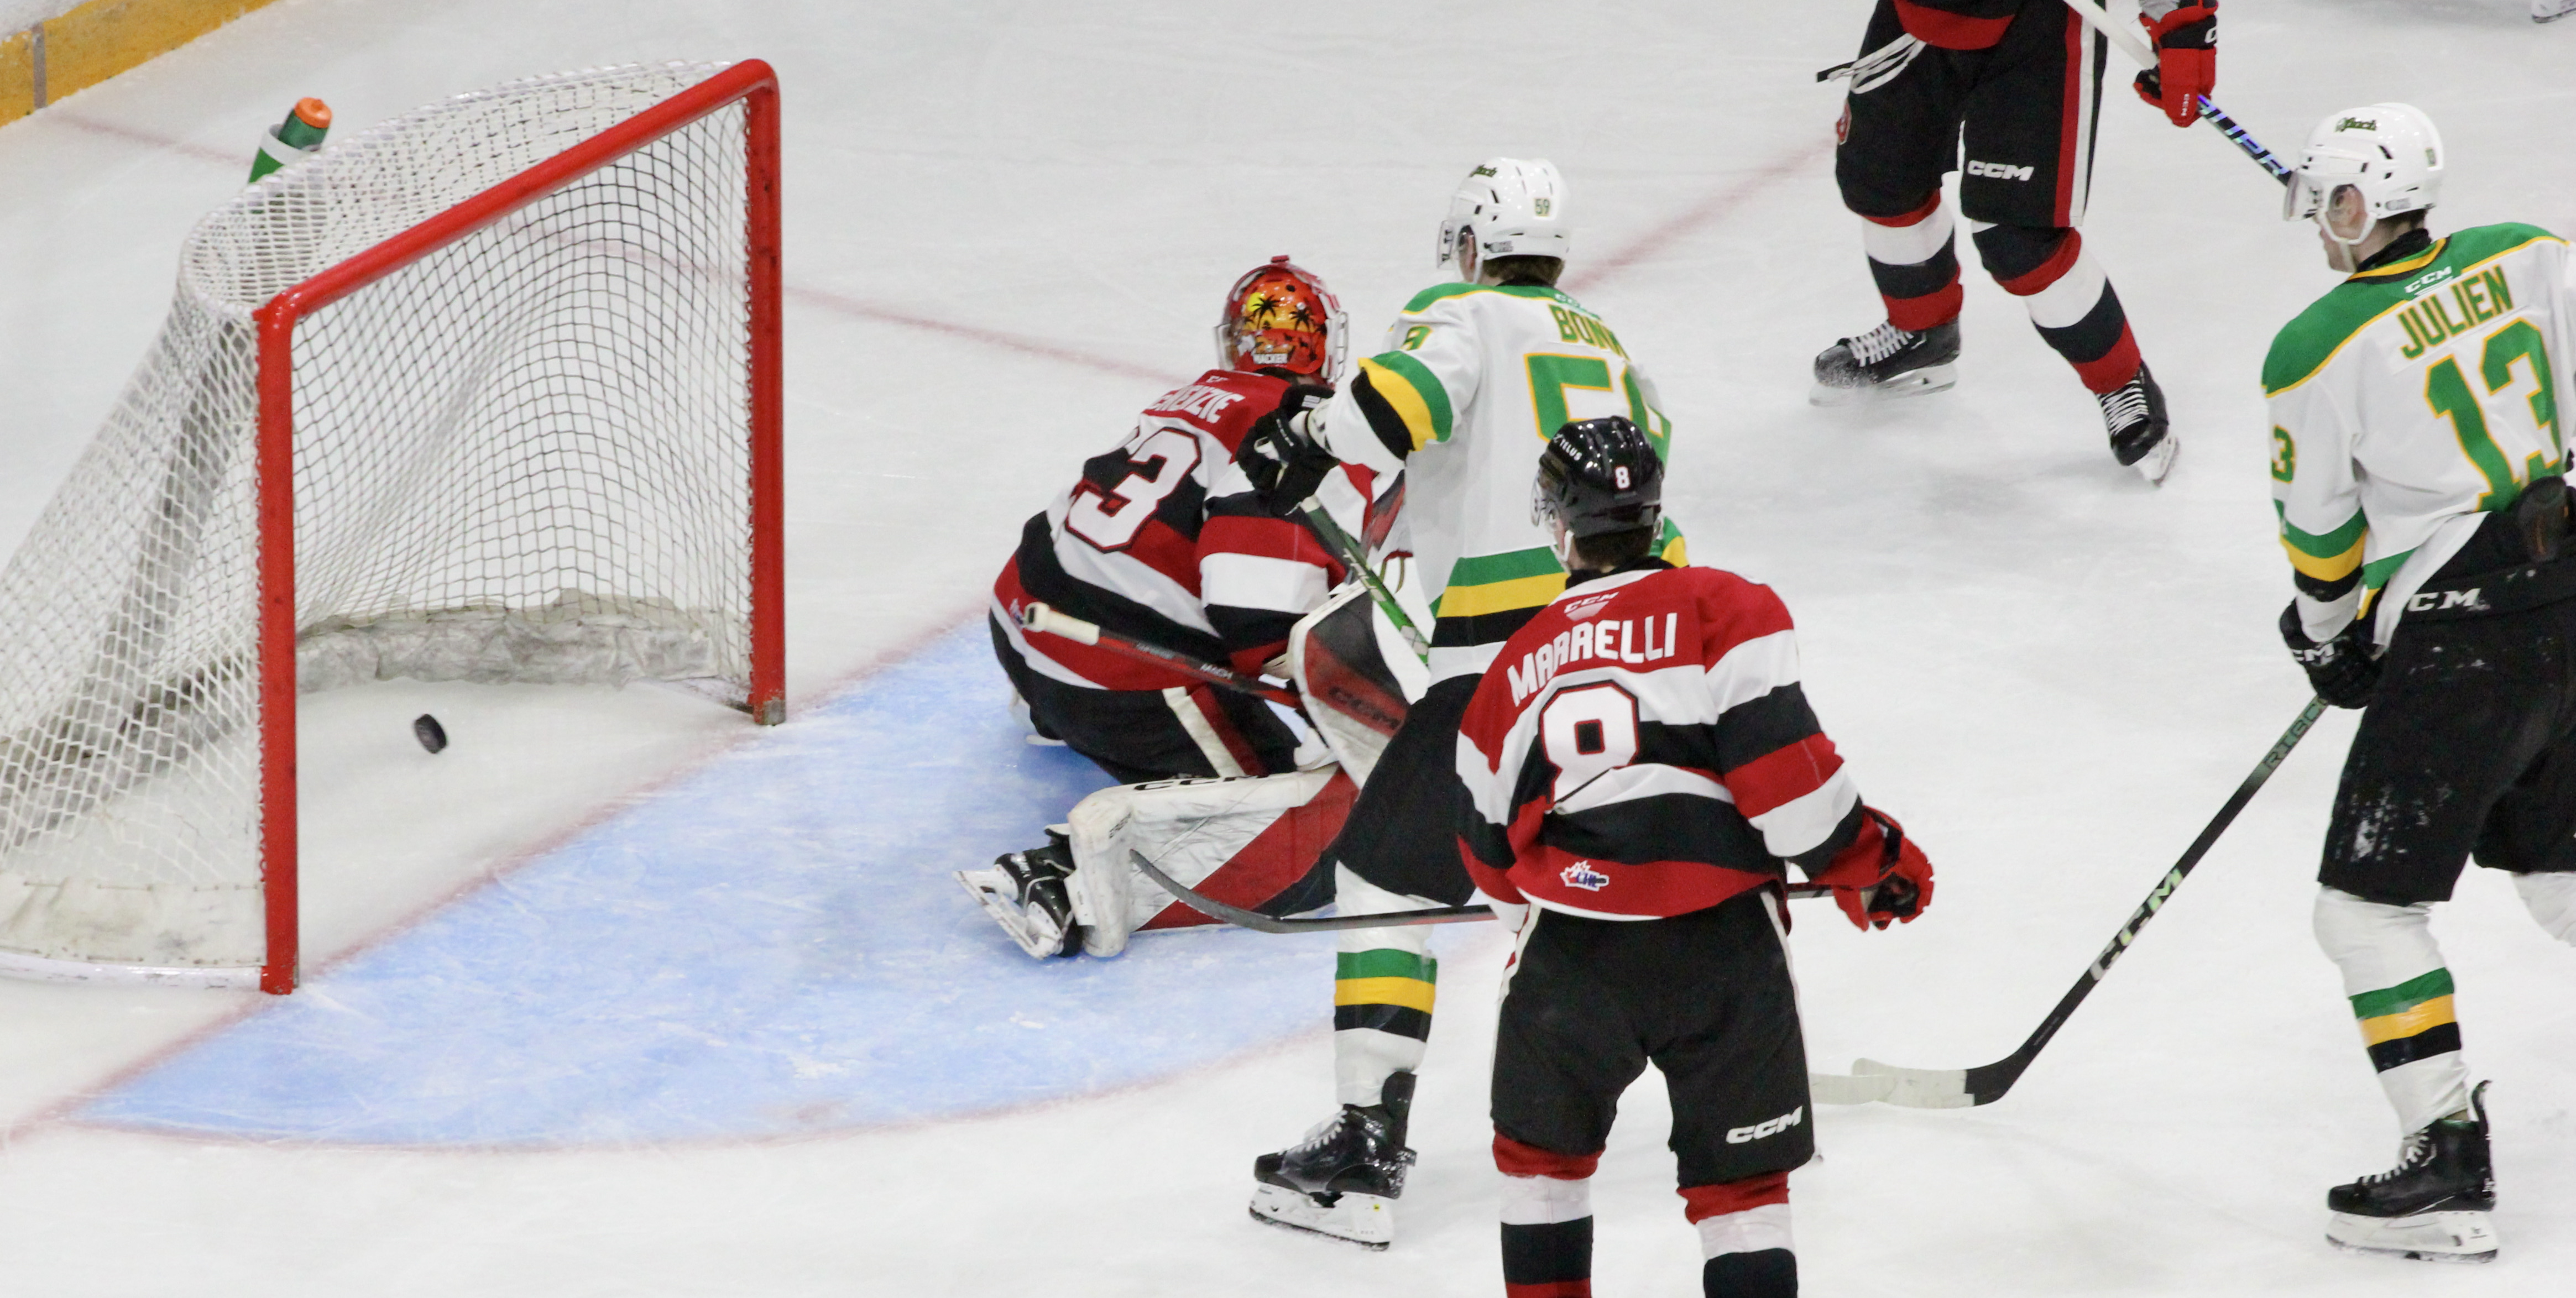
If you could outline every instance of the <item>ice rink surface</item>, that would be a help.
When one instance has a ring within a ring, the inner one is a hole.
[[[257,134],[300,95],[326,97],[346,131],[450,94],[540,72],[640,59],[764,57],[787,99],[791,723],[776,733],[671,692],[384,684],[310,699],[305,713],[309,984],[295,998],[0,984],[0,1292],[78,1294],[1491,1294],[1499,1283],[1483,1093],[1499,935],[1473,926],[1441,935],[1447,989],[1413,1129],[1421,1155],[1394,1250],[1380,1256],[1247,1222],[1248,1160],[1324,1116],[1330,1097],[1323,947],[1233,931],[1148,937],[1118,963],[1031,964],[941,874],[1020,845],[1098,777],[1062,754],[1016,744],[972,620],[1020,522],[1158,392],[1203,367],[1219,294],[1240,270],[1284,250],[1332,281],[1365,349],[1428,266],[1448,189],[1484,155],[1549,156],[1568,174],[1580,242],[1567,287],[1616,326],[1678,422],[1671,502],[1696,558],[1774,583],[1800,620],[1810,695],[1871,801],[1902,817],[1941,868],[1937,905],[1921,924],[1865,936],[1810,906],[1794,937],[1814,1062],[1968,1066],[2013,1047],[2294,715],[2305,695],[2270,626],[2289,588],[2266,502],[2258,359],[2277,325],[2332,284],[2308,229],[2275,220],[2277,188],[2205,127],[2178,133],[2120,89],[2106,94],[2088,237],[2171,400],[2184,458],[2160,492],[2110,463],[2091,402],[2006,296],[1970,267],[1960,387],[1869,413],[1807,407],[1808,358],[1879,310],[1829,171],[1838,94],[1811,74],[1854,53],[1868,0],[1772,5],[993,3],[288,0],[0,133],[0,543],[15,545],[158,327],[183,231],[238,184]],[[2562,1294],[2576,1263],[2576,959],[2526,920],[2501,877],[2473,869],[2440,917],[2472,1068],[2493,1079],[2503,1260],[2453,1269],[2336,1255],[2322,1241],[2324,1187],[2388,1164],[2395,1134],[2306,915],[2346,714],[2320,727],[2010,1098],[1977,1111],[1821,1110],[1823,1160],[1794,1179],[1802,1271],[1812,1294]],[[2454,152],[2437,229],[2508,219],[2576,229],[2576,23],[2535,29],[2521,0],[2237,0],[2217,98],[2277,150],[2334,108],[2400,98],[2430,111]],[[1674,1195],[1653,1079],[1635,1089],[1596,1186],[1601,1293],[1691,1292],[1698,1255]],[[405,729],[428,709],[457,742],[431,759]]]

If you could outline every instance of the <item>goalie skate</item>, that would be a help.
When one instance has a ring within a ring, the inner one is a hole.
[[[989,868],[955,872],[955,876],[988,915],[1030,956],[1041,959],[1070,955],[1080,948],[1082,928],[1076,923],[1066,881],[1074,870],[1068,837],[1051,827],[1047,846],[1003,855]]]

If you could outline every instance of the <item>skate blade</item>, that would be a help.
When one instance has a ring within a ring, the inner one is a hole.
[[[2414,1260],[2480,1264],[2494,1260],[2499,1246],[2487,1213],[2476,1211],[2430,1212],[2402,1218],[2375,1218],[2333,1213],[2325,1236],[2331,1244],[2346,1251],[2392,1255]]]
[[[2152,486],[2160,487],[2170,472],[2179,454],[2179,440],[2169,431],[2154,447],[2130,466]]]
[[[992,880],[1008,881],[997,869],[971,871],[953,871],[953,875],[990,918],[1032,958],[1044,960],[1064,955],[1064,934],[1050,925],[1040,923],[1017,905],[1011,894]]]
[[[1394,1228],[1393,1199],[1350,1192],[1340,1193],[1329,1206],[1316,1202],[1316,1197],[1283,1187],[1260,1184],[1248,1209],[1254,1221],[1315,1234],[1382,1252],[1390,1246]]]
[[[1850,388],[1829,386],[1819,383],[1811,386],[1810,405],[1818,407],[1848,407],[1945,391],[1955,386],[1957,379],[1955,363],[1944,363],[1909,372],[1881,384]]]

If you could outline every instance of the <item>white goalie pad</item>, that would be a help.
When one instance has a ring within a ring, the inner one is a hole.
[[[1353,580],[1336,589],[1321,606],[1301,619],[1290,631],[1288,657],[1290,675],[1306,704],[1307,718],[1332,754],[1355,782],[1364,784],[1411,702],[1427,688],[1427,672],[1376,605],[1366,585]]]
[[[1069,818],[1075,868],[1069,885],[1077,920],[1084,926],[1084,950],[1095,957],[1119,955],[1132,933],[1217,922],[1177,901],[1133,867],[1128,853],[1139,852],[1180,883],[1233,905],[1258,909],[1303,880],[1346,817],[1357,788],[1335,766],[1282,775],[1166,781],[1101,789],[1076,805]]]

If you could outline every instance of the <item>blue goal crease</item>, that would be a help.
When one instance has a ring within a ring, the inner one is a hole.
[[[88,1103],[80,1120],[141,1130],[362,1144],[550,1147],[776,1137],[986,1112],[1144,1082],[1311,1029],[1325,1020],[1332,942],[1205,929],[1139,939],[1122,958],[1032,961],[1007,940],[949,876],[1028,844],[1107,777],[1069,750],[1026,745],[979,622],[765,734],[269,1007]]]

